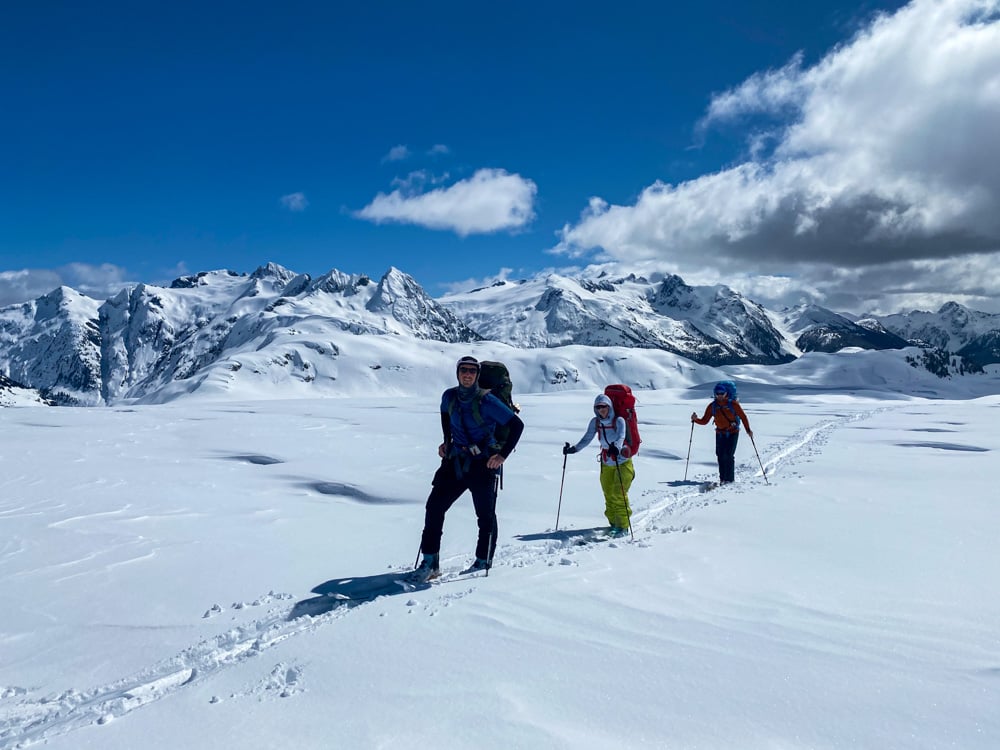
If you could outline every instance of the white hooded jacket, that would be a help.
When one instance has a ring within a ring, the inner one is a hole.
[[[599,435],[601,447],[601,459],[603,464],[609,466],[621,465],[630,459],[627,448],[623,454],[622,451],[625,447],[627,434],[625,420],[620,417],[615,417],[611,399],[602,393],[594,400],[594,407],[595,417],[590,420],[586,433],[575,445],[575,453],[591,443],[595,435]],[[605,405],[609,406],[607,418],[601,419],[597,411],[598,405]],[[617,462],[607,451],[613,443],[620,453]]]

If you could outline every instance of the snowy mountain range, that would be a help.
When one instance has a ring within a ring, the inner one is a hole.
[[[765,309],[725,286],[692,288],[673,275],[654,281],[632,275],[622,278],[573,279],[555,274],[518,282],[500,282],[490,287],[444,297],[440,300],[486,339],[500,341],[518,348],[556,347],[568,345],[603,346],[656,349],[678,354],[694,361],[715,366],[745,363],[778,364],[793,360],[798,352],[777,329]]]
[[[879,319],[881,323],[913,344],[932,347],[955,353],[976,364],[983,365],[1000,362],[1000,315],[975,311],[954,302],[950,302],[943,305],[936,313],[921,311],[884,316]]]
[[[809,352],[834,352],[843,348],[900,349],[915,344],[941,348],[981,365],[1000,361],[1000,315],[987,315],[950,302],[937,313],[920,312],[856,320],[813,305],[773,312],[723,285],[692,288],[678,276],[571,278],[554,274],[518,281],[501,281],[492,286],[432,299],[411,276],[391,267],[379,281],[334,270],[315,279],[271,263],[248,275],[216,270],[178,278],[167,287],[139,284],[101,303],[64,286],[33,301],[0,309],[0,374],[59,403],[85,405],[112,404],[125,401],[162,402],[196,390],[221,393],[239,383],[268,396],[280,387],[301,394],[349,395],[371,389],[401,393],[421,392],[447,384],[450,374],[439,366],[472,347],[484,358],[518,359],[517,351],[547,350],[529,366],[542,369],[545,381],[555,386],[622,377],[615,369],[631,349],[656,350],[659,371],[638,376],[637,386],[656,387],[662,372],[752,364],[780,365]],[[367,364],[360,382],[356,365],[359,358]],[[403,339],[420,346],[398,346]]]
[[[862,319],[854,322],[844,316],[813,304],[806,304],[782,311],[782,321],[789,332],[796,334],[795,345],[802,352],[814,351],[835,352],[848,346],[866,349],[898,349],[912,345],[906,339],[889,331],[879,320],[872,318]]]

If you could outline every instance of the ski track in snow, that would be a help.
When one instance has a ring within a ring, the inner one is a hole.
[[[269,608],[267,615],[200,642],[132,676],[83,691],[73,689],[39,698],[28,698],[28,689],[0,686],[0,750],[18,750],[85,727],[109,723],[233,665],[257,657],[287,639],[326,626],[350,614],[352,609],[372,602],[333,602],[319,614],[289,618],[294,607],[284,606]],[[633,500],[633,541],[629,537],[599,542],[612,547],[628,544],[649,546],[657,535],[689,532],[692,527],[679,521],[689,510],[728,502],[739,495],[766,487],[756,451],[750,460],[737,465],[737,483],[705,492],[698,486],[710,478],[703,475],[670,490],[650,489],[642,494],[651,500],[643,507]],[[893,408],[885,407],[824,420],[802,429],[759,455],[770,481],[774,481],[800,461],[820,453],[834,430]],[[568,533],[562,537],[504,544],[498,548],[496,568],[535,565],[573,565],[572,556],[593,546]],[[301,691],[302,667],[277,664],[266,682],[255,690],[286,697]],[[446,571],[440,582],[463,581],[471,585],[466,591],[434,591],[436,584],[423,591],[430,615],[438,603],[448,605],[475,592],[475,577],[460,577],[446,568],[460,559],[443,560]],[[249,604],[233,605],[237,609],[295,599],[294,595],[271,593]],[[408,608],[420,606],[420,591],[406,592]],[[203,614],[206,618],[222,612],[217,604]]]

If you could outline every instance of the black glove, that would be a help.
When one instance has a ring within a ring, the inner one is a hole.
[[[571,446],[568,442],[564,444],[562,451],[564,455],[574,454],[577,450],[575,446]]]
[[[619,451],[615,444],[610,444],[608,451],[609,455],[614,459],[617,460],[619,456]]]

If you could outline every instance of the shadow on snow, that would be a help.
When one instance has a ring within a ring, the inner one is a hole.
[[[380,597],[410,593],[430,588],[430,583],[416,583],[406,580],[409,570],[361,577],[335,578],[318,585],[311,590],[317,596],[297,602],[293,607],[287,619],[292,620],[306,615],[316,617],[342,607],[351,607],[372,601]]]
[[[596,527],[577,529],[566,529],[529,534],[515,535],[515,539],[522,541],[571,541],[576,540],[582,537],[591,537],[602,532],[607,532],[609,527],[605,525]]]

